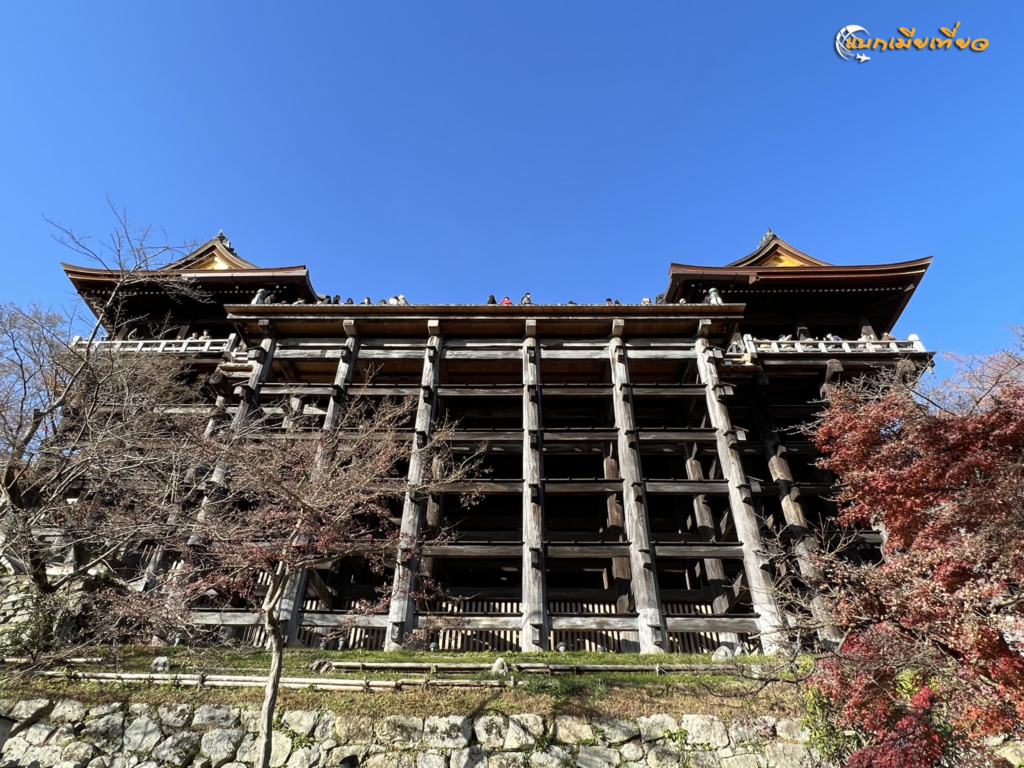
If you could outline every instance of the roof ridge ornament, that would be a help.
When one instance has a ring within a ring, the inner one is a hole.
[[[777,235],[775,235],[770,227],[761,239],[758,247],[759,249],[763,247],[773,239],[777,238]]]
[[[221,242],[228,251],[233,254],[237,255],[232,245],[230,240],[227,238],[222,229],[220,229],[216,238],[217,240]]]

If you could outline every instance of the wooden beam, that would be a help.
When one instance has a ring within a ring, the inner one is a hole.
[[[666,617],[667,631],[674,632],[701,632],[724,633],[756,633],[761,631],[761,624],[758,616],[726,616],[691,615],[687,616]]]
[[[772,654],[786,650],[782,617],[775,598],[774,587],[768,572],[770,565],[768,553],[760,534],[758,520],[752,503],[749,484],[738,453],[733,446],[734,434],[729,413],[718,393],[719,379],[713,351],[704,339],[698,339],[696,343],[698,371],[706,389],[706,401],[711,424],[715,427],[719,462],[724,475],[729,482],[729,500],[732,519],[744,552],[744,567],[754,609],[759,615],[758,622],[764,652]]]
[[[487,631],[511,631],[520,630],[522,619],[518,616],[467,616],[459,614],[447,614],[445,615],[420,615],[415,617],[415,624],[417,628],[423,629],[442,630],[440,629]]]
[[[332,431],[337,428],[348,393],[356,366],[359,349],[359,337],[351,334],[346,340],[343,354],[340,358],[331,389],[327,412],[322,427],[324,431]]]
[[[709,558],[724,559],[742,559],[744,555],[744,546],[740,544],[691,543],[682,544],[655,544],[656,556],[670,558],[701,559]],[[721,579],[725,578],[723,573]]]
[[[630,561],[634,602],[638,616],[636,622],[640,653],[662,653],[668,650],[661,610],[653,552],[648,525],[639,450],[635,439],[636,427],[633,415],[632,398],[626,352],[621,337],[612,337],[608,347],[614,393],[612,400],[617,432],[617,443],[623,495],[626,534],[630,542]]]

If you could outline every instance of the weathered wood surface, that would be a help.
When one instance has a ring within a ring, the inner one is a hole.
[[[773,653],[784,651],[783,622],[775,597],[774,586],[768,573],[769,556],[759,530],[759,524],[750,496],[750,485],[743,468],[739,454],[735,451],[730,438],[733,432],[730,416],[718,393],[719,380],[714,354],[703,338],[696,341],[698,370],[706,388],[706,399],[709,417],[716,430],[719,463],[729,483],[729,498],[732,521],[739,539],[743,546],[745,572],[753,606],[757,614],[764,652]]]
[[[619,468],[622,479],[623,510],[627,538],[630,542],[630,559],[634,604],[638,616],[636,624],[640,653],[662,653],[667,648],[652,547],[643,493],[642,476],[638,447],[633,437],[637,433],[633,416],[626,353],[621,336],[613,336],[607,348],[615,393],[612,399],[616,425]]]
[[[522,452],[523,458],[523,481],[520,487],[522,495],[522,527],[524,544],[521,551],[522,573],[522,615],[520,625],[520,644],[524,652],[548,649],[549,624],[546,607],[547,599],[545,592],[546,564],[543,543],[544,528],[543,489],[541,485],[542,461],[540,409],[540,370],[535,325],[527,327],[520,353],[522,361],[523,383],[521,393],[523,408]]]
[[[385,641],[385,650],[395,650],[401,647],[406,637],[413,628],[414,591],[418,564],[414,546],[419,542],[422,525],[422,503],[413,497],[413,493],[407,493],[404,502],[399,538],[399,549],[396,561],[389,613],[389,626]],[[432,335],[426,350],[422,353],[423,363],[419,400],[415,421],[415,433],[428,439],[432,431],[436,394],[440,372],[439,362],[442,343],[440,335]],[[420,485],[423,479],[424,459],[420,446],[414,442],[409,464],[408,483],[413,487]]]

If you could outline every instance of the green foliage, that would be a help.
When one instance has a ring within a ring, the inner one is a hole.
[[[842,730],[835,725],[837,705],[816,688],[810,688],[805,692],[804,701],[806,716],[801,723],[810,733],[809,743],[821,756],[825,761],[840,765],[844,764],[849,756],[863,745],[863,741],[855,732]]]

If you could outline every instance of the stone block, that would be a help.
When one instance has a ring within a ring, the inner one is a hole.
[[[810,737],[809,731],[803,727],[801,721],[793,719],[779,719],[775,725],[775,730],[779,738],[786,741],[791,741],[801,743],[806,743]]]
[[[1013,766],[1018,766],[1024,763],[1024,743],[1017,741],[1010,741],[1002,744],[995,751],[998,756],[1006,760]]]
[[[451,716],[433,716],[425,718],[423,731],[424,743],[430,748],[453,749],[460,749],[468,746],[473,734],[474,728],[473,722],[470,718],[450,715]]]
[[[333,712],[328,711],[322,713],[319,718],[317,725],[313,733],[315,739],[322,742],[333,738],[335,716]]]
[[[581,746],[577,759],[577,764],[578,768],[615,768],[621,762],[621,756],[618,750],[609,747],[599,746]]]
[[[163,728],[168,733],[188,726],[191,720],[192,710],[187,704],[177,704],[175,705],[162,705],[158,707],[157,713]]]
[[[74,727],[68,723],[64,723],[58,727],[50,737],[49,743],[62,747],[76,740]]]
[[[600,739],[609,744],[616,745],[630,740],[638,736],[640,732],[638,727],[634,721],[618,718],[599,717],[593,719],[592,724],[600,734]]]
[[[8,739],[4,744],[3,751],[4,765],[15,764],[19,763],[24,754],[33,746],[21,735],[17,735]]]
[[[368,744],[373,742],[373,722],[369,716],[357,716],[348,715],[335,717],[334,730],[337,740],[342,744]]]
[[[448,768],[448,759],[446,755],[435,752],[421,752],[416,755],[416,768]]]
[[[510,727],[503,716],[497,715],[485,715],[475,719],[473,723],[473,731],[478,742],[486,749],[501,749],[506,743],[506,738]],[[518,747],[504,747],[513,749]]]
[[[87,764],[95,757],[98,751],[94,745],[85,742],[77,741],[64,746],[61,756],[62,760],[80,763]]]
[[[248,707],[240,709],[240,720],[243,728],[247,733],[258,734],[259,728],[260,710],[252,707]]]
[[[240,710],[236,707],[217,705],[202,705],[196,709],[192,721],[192,728],[199,730],[206,730],[218,728],[227,729],[235,728],[240,725]]]
[[[199,751],[201,739],[199,735],[190,731],[181,731],[170,736],[153,751],[152,756],[157,761],[176,768],[183,768],[191,763]]]
[[[534,752],[529,755],[529,760],[530,768],[564,768],[564,766],[571,764],[570,759],[570,755],[568,751],[556,745],[551,745],[546,750]]]
[[[383,718],[377,725],[375,730],[378,740],[399,749],[410,749],[419,745],[423,735],[423,719],[417,717],[393,715]]]
[[[415,758],[413,754],[408,752],[387,752],[368,756],[362,766],[362,768],[415,768]]]
[[[95,706],[89,709],[88,714],[89,718],[96,717],[103,717],[121,711],[123,707],[123,702],[110,702]]]
[[[729,756],[719,757],[719,764],[720,768],[765,768],[765,760],[762,756],[752,753]]]
[[[270,764],[271,768],[282,768],[286,763],[291,753],[293,746],[291,738],[285,734],[274,730],[271,734],[271,749]],[[259,762],[254,758],[251,762],[255,764]],[[253,745],[255,750],[258,746],[258,742]]]
[[[40,746],[44,745],[54,731],[54,726],[48,723],[36,722],[23,732],[23,736],[32,746]]]
[[[487,764],[487,756],[483,749],[478,745],[474,745],[466,749],[454,751],[450,756],[450,760],[449,764],[450,768],[486,768]]]
[[[51,768],[59,762],[61,762],[61,748],[54,746],[30,746],[25,752],[21,759],[22,765],[31,766],[35,768],[34,764],[38,765],[38,768]]]
[[[220,768],[225,764],[234,760],[245,735],[244,730],[239,727],[231,729],[216,729],[209,731],[202,736],[200,748],[201,753],[210,759],[211,768]]]
[[[488,757],[487,768],[529,768],[528,756],[523,753],[517,752],[508,752],[492,754]]]
[[[319,717],[319,713],[315,711],[303,710],[291,710],[283,713],[281,719],[286,728],[301,736],[309,736],[318,723]]]
[[[581,742],[593,740],[595,736],[592,726],[583,718],[574,716],[560,715],[554,718],[553,735],[555,740],[564,744],[577,744]]]
[[[683,756],[681,751],[675,744],[669,744],[661,743],[656,745],[647,753],[647,761],[650,768],[678,768],[682,763]]]
[[[131,753],[142,753],[149,754],[164,737],[163,733],[158,723],[146,716],[142,716],[133,721],[125,730],[123,751]]]
[[[13,720],[21,722],[34,722],[42,719],[48,715],[53,708],[53,704],[49,699],[35,699],[23,700],[14,705],[9,716]]]
[[[638,718],[638,724],[642,740],[646,742],[656,741],[663,738],[666,732],[674,731],[678,730],[679,725],[674,718],[664,714],[655,714],[646,718],[642,716]]]
[[[624,760],[632,762],[638,762],[643,760],[645,754],[643,748],[639,742],[635,741],[631,741],[619,746],[619,750]]]
[[[293,751],[288,760],[287,764],[287,768],[313,768],[319,763],[319,749],[315,746],[296,749]]]
[[[729,724],[728,729],[731,743],[735,746],[747,744],[763,744],[775,738],[775,718],[770,716],[763,716],[755,718],[733,721]]]
[[[120,750],[124,733],[124,723],[125,715],[119,711],[89,720],[88,720],[79,735],[80,739],[94,744],[102,751],[110,753]]]
[[[768,768],[814,768],[819,764],[807,748],[801,744],[778,742],[773,742],[766,745],[765,752]]]
[[[332,748],[324,764],[329,767],[340,766],[344,761],[348,760],[350,765],[360,765],[367,754],[369,749],[367,745],[346,745]],[[351,762],[354,758],[355,762]]]
[[[719,718],[707,715],[684,715],[679,718],[679,726],[686,730],[688,743],[696,745],[709,745],[714,748],[726,747],[730,744],[728,732],[723,723]]]
[[[69,699],[64,699],[57,702],[47,719],[51,722],[57,724],[82,722],[85,718],[87,713],[87,709],[85,705],[77,701]]]

